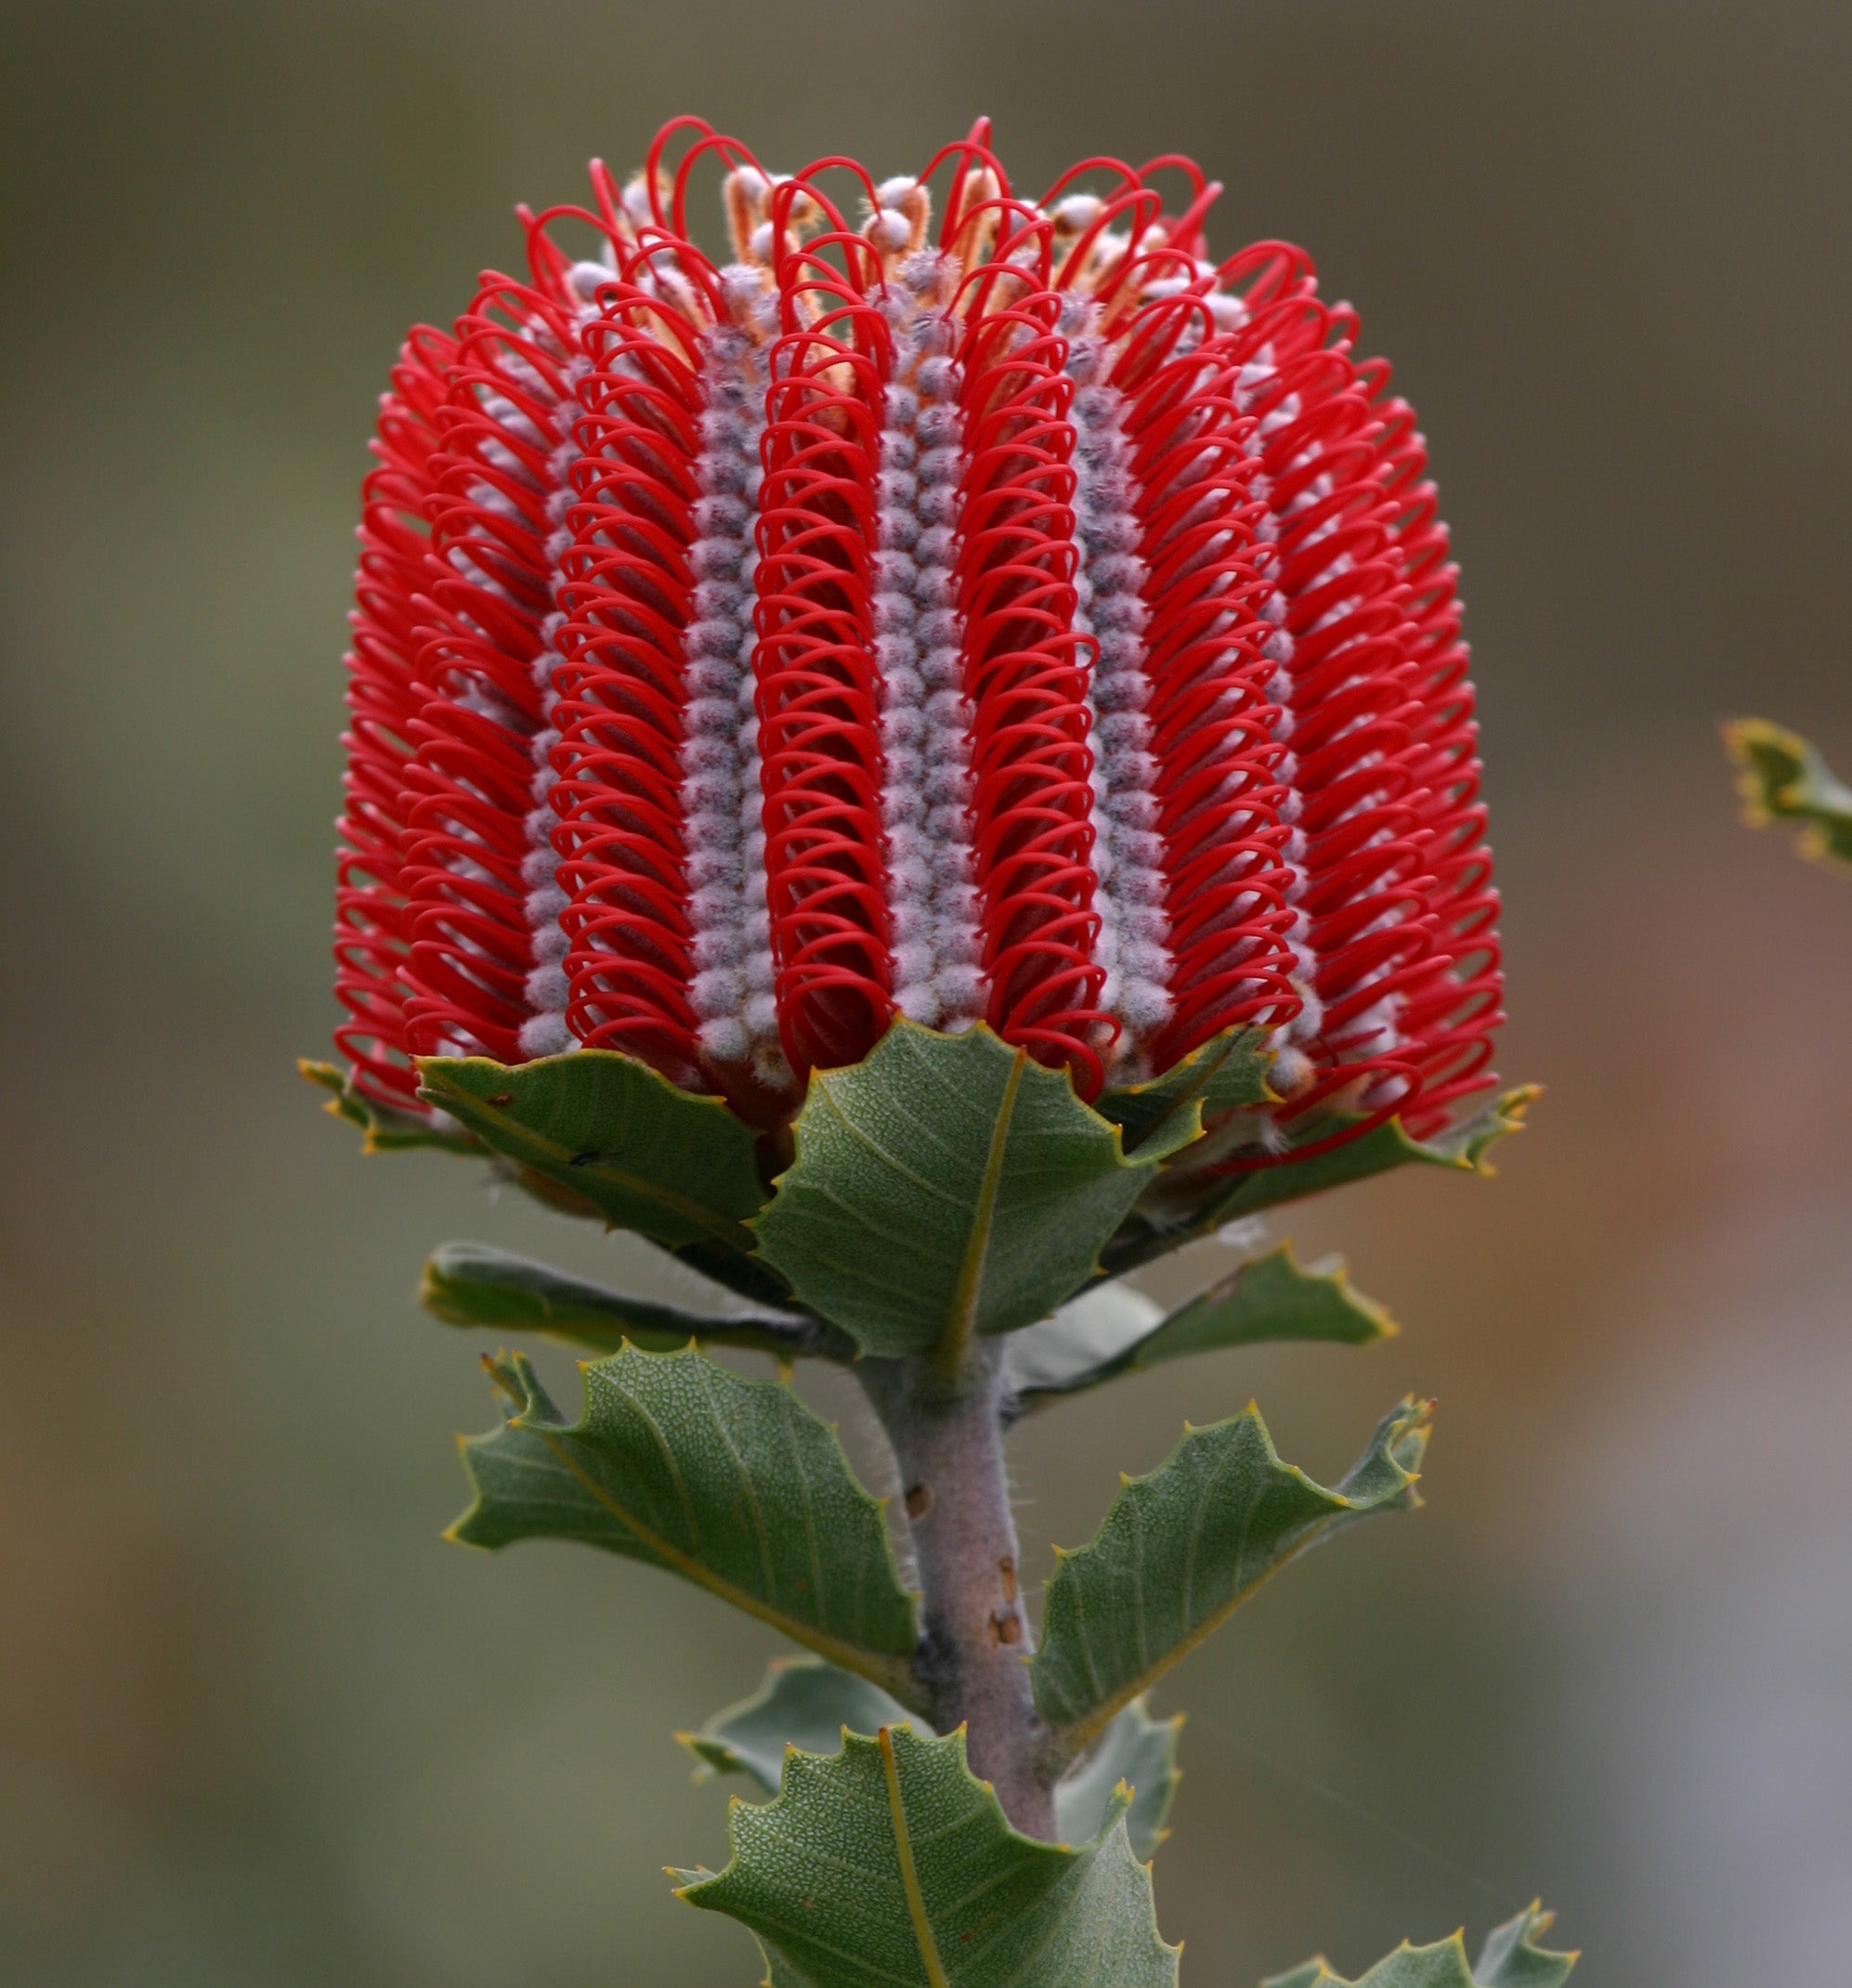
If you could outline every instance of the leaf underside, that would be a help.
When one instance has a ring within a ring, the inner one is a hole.
[[[933,1738],[933,1729],[877,1686],[812,1656],[774,1660],[759,1691],[711,1718],[698,1733],[677,1734],[708,1774],[739,1773],[752,1780],[769,1797],[779,1793],[789,1746],[806,1754],[833,1755],[841,1751],[844,1731],[871,1738],[883,1727],[909,1722],[922,1738]],[[1115,1719],[1089,1757],[1067,1774],[1054,1791],[1057,1837],[1068,1845],[1090,1840],[1103,1831],[1114,1815],[1115,1792],[1122,1781],[1133,1792],[1126,1826],[1134,1856],[1148,1861],[1165,1837],[1164,1822],[1180,1775],[1175,1757],[1182,1716],[1155,1721],[1139,1699]]]
[[[1110,1723],[1090,1753],[1065,1774],[1055,1789],[1056,1827],[1060,1839],[1069,1843],[1089,1841],[1107,1825],[1120,1784],[1132,1790],[1132,1800],[1125,1814],[1128,1836],[1134,1856],[1148,1863],[1168,1834],[1164,1825],[1181,1775],[1176,1758],[1184,1715],[1154,1720],[1142,1697],[1133,1700]]]
[[[486,1363],[514,1406],[502,1429],[463,1444],[464,1460],[477,1497],[450,1537],[489,1550],[534,1537],[579,1540],[675,1572],[905,1700],[915,1694],[907,1661],[915,1643],[914,1598],[901,1587],[880,1504],[855,1483],[836,1436],[785,1384],[741,1378],[694,1349],[657,1354],[630,1347],[584,1369],[586,1414],[568,1427],[522,1355]]]
[[[450,1324],[503,1331],[532,1330],[604,1354],[617,1352],[625,1341],[652,1352],[672,1351],[691,1341],[743,1347],[783,1358],[808,1352],[846,1358],[854,1349],[839,1334],[802,1314],[768,1308],[743,1309],[724,1314],[703,1314],[620,1293],[540,1262],[484,1245],[456,1241],[440,1246],[424,1267],[419,1301],[433,1316]]]
[[[1337,1975],[1321,1957],[1267,1981],[1261,1988],[1559,1988],[1568,1978],[1578,1955],[1539,1948],[1533,1942],[1550,1928],[1554,1916],[1534,1903],[1489,1933],[1476,1966],[1469,1966],[1461,1935],[1420,1948],[1405,1944],[1353,1981]]]
[[[1341,1263],[1309,1269],[1300,1265],[1289,1242],[1247,1262],[1158,1322],[1128,1304],[1085,1334],[1060,1313],[1011,1341],[1011,1369],[1021,1369],[1016,1391],[1027,1409],[1177,1358],[1240,1346],[1292,1341],[1366,1345],[1399,1330],[1383,1308],[1353,1289]],[[1107,1285],[1074,1302],[1070,1313],[1122,1288]],[[1122,1343],[1111,1341],[1116,1322]]]
[[[967,1768],[962,1733],[933,1741],[903,1725],[871,1739],[850,1734],[833,1758],[793,1752],[785,1763],[781,1794],[769,1805],[735,1804],[728,1827],[733,1858],[724,1871],[686,1873],[679,1896],[737,1919],[807,1988],[1049,1988],[1095,1981],[1119,1988],[1172,1988],[1178,1951],[1165,1946],[1156,1931],[1149,1871],[1132,1854],[1118,1807],[1101,1838],[1078,1849],[1036,1842],[1012,1831],[989,1790]]]
[[[700,1760],[704,1775],[737,1773],[751,1778],[768,1797],[778,1794],[788,1746],[808,1754],[831,1755],[840,1752],[843,1729],[872,1738],[885,1725],[910,1723],[925,1737],[933,1737],[933,1729],[878,1686],[814,1656],[774,1658],[759,1689],[747,1698],[715,1714],[698,1732],[676,1736]]]
[[[1191,1103],[1128,1160],[1118,1128],[1080,1102],[1066,1073],[1047,1070],[983,1027],[946,1037],[901,1020],[859,1066],[815,1073],[795,1129],[796,1160],[778,1181],[774,1200],[753,1224],[763,1256],[786,1277],[802,1301],[853,1334],[866,1351],[890,1357],[1025,1327],[1045,1316],[1096,1274],[1100,1251],[1177,1143],[1196,1134],[1199,1106]]]
[[[1384,1419],[1364,1456],[1336,1489],[1326,1489],[1279,1458],[1257,1409],[1206,1428],[1189,1428],[1167,1461],[1146,1477],[1126,1480],[1093,1541],[1063,1558],[1047,1589],[1043,1642],[1030,1665],[1036,1705],[1068,1750],[1088,1744],[1116,1713],[1210,1633],[1270,1576],[1311,1546],[1358,1518],[1414,1505],[1415,1474],[1425,1447],[1429,1406],[1409,1399]]]
[[[1747,823],[1760,827],[1777,818],[1799,824],[1798,844],[1803,854],[1815,859],[1852,865],[1852,789],[1837,778],[1806,739],[1766,720],[1751,718],[1728,723],[1721,728],[1728,751],[1739,769],[1738,788]]]

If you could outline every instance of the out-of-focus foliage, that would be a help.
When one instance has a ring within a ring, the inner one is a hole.
[[[1739,769],[1738,786],[1747,824],[1759,827],[1779,819],[1800,824],[1797,846],[1809,858],[1852,865],[1852,789],[1835,776],[1814,747],[1801,736],[1760,718],[1744,718],[1726,723],[1721,731],[1728,752]]]

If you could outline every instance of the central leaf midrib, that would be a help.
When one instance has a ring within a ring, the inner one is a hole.
[[[972,1218],[942,1342],[944,1355],[948,1365],[960,1358],[974,1333],[984,1274],[1000,1187],[1008,1136],[1027,1061],[1027,1052],[1019,1046],[998,1105],[985,1167],[972,1210]]]
[[[917,1949],[928,1977],[929,1988],[951,1988],[933,1932],[913,1853],[899,1783],[898,1764],[890,1730],[882,1728],[878,1738],[903,1888]]]

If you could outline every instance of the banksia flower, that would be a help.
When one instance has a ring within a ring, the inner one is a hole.
[[[451,333],[414,332],[385,395],[364,498],[336,936],[341,1047],[363,1093],[415,1106],[414,1056],[482,1053],[510,1063],[584,1046],[623,1051],[770,1125],[792,1109],[809,1070],[861,1059],[896,1014],[954,1032],[981,1022],[1072,1078],[1081,1096],[1149,1077],[1230,1027],[1266,1031],[1282,1120],[1311,1130],[1399,1113],[1419,1133],[1484,1086],[1500,998],[1496,917],[1455,580],[1420,436],[1383,362],[1355,357],[1355,314],[1320,300],[1309,257],[1279,242],[1207,261],[1203,223],[1217,191],[1188,161],[1086,162],[1037,203],[1013,192],[980,126],[914,177],[878,182],[849,161],[776,177],[700,123],[681,121],[626,188],[593,164],[591,205],[527,216],[528,274],[488,277]],[[717,160],[731,249],[718,265],[690,239],[689,176]]]

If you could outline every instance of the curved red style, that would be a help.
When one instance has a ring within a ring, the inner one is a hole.
[[[1347,1137],[1393,1113],[1426,1136],[1485,1087],[1502,999],[1497,916],[1455,570],[1416,422],[1382,361],[1357,358],[1355,313],[1324,303],[1303,251],[1266,242],[1211,264],[1203,229],[1218,190],[1189,160],[1084,161],[1037,202],[1012,191],[982,124],[913,177],[881,182],[840,158],[779,177],[698,120],[680,119],[625,188],[594,163],[590,204],[528,216],[526,276],[489,275],[451,334],[414,332],[393,373],[363,492],[336,911],[337,1044],[367,1096],[415,1107],[417,1056],[480,1053],[511,1062],[584,1046],[621,1050],[772,1126],[791,1113],[809,1070],[863,1057],[896,1014],[950,1030],[985,1023],[1091,1095],[1155,1074],[1230,1027],[1267,1033],[1280,1097],[1231,1165]],[[732,256],[717,265],[688,238],[687,199],[701,175],[719,178]]]

